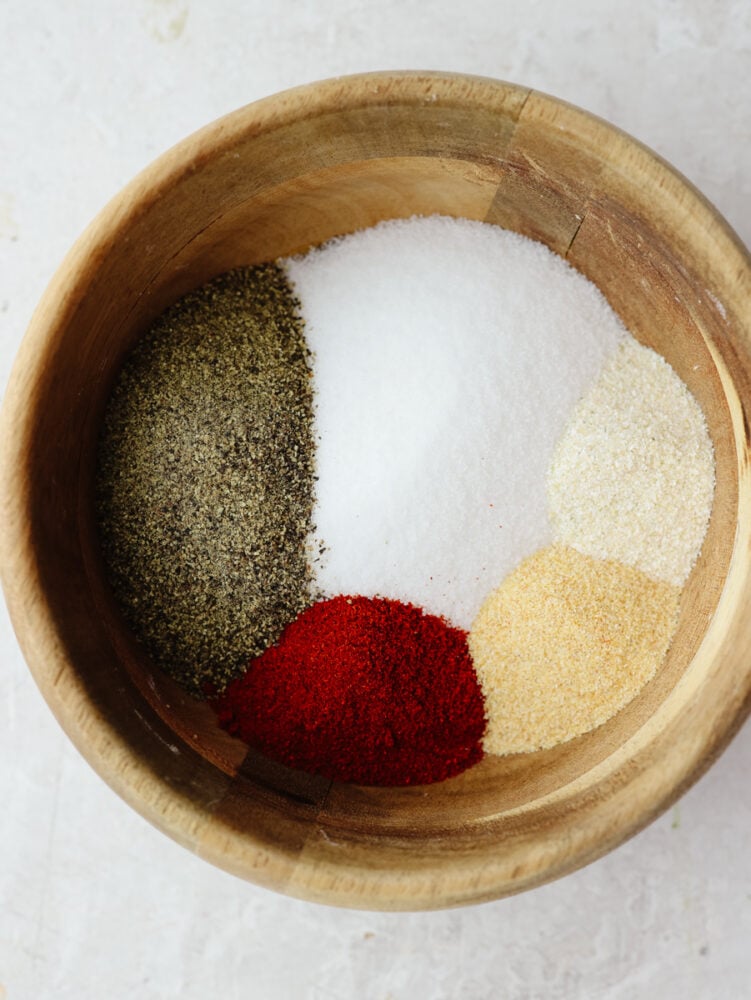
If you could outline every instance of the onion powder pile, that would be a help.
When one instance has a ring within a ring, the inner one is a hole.
[[[702,411],[688,389],[662,357],[629,337],[608,360],[598,379],[577,406],[555,451],[548,479],[550,512],[556,538],[593,557],[617,560],[680,587],[684,584],[696,559],[706,531],[713,500],[715,479],[713,447]]]

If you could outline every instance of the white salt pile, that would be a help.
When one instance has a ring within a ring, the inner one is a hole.
[[[327,548],[317,583],[329,594],[379,595],[413,603],[468,629],[488,592],[526,556],[551,542],[545,484],[555,445],[574,407],[627,332],[595,286],[544,246],[491,225],[436,216],[390,222],[344,237],[283,264],[302,304],[308,342],[314,354],[319,482],[314,518],[319,539]]]
[[[711,512],[715,480],[713,447],[702,411],[688,389],[662,357],[628,337],[608,361],[597,380],[577,406],[555,451],[548,483],[551,519],[557,539],[594,558],[617,560],[655,578],[682,587],[699,553]]]

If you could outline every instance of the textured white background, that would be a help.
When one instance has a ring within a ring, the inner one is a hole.
[[[93,774],[64,737],[30,680],[3,610],[0,620],[2,691],[0,698],[0,1000],[168,1000],[309,998],[313,1000],[568,1000],[572,998],[741,1000],[751,993],[751,724],[740,733],[724,756],[676,808],[619,850],[573,876],[520,897],[455,912],[393,916],[337,911],[293,901],[242,883],[194,858],[152,829]],[[748,245],[751,240],[751,108],[751,0],[532,0],[514,4],[504,0],[215,0],[0,0],[0,379],[4,382],[31,311],[65,251],[92,216],[135,172],[187,133],[238,105],[298,83],[368,69],[431,68],[486,74],[537,87],[599,113],[651,145],[692,179],[723,212]]]

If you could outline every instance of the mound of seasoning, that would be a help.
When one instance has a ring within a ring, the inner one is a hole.
[[[555,538],[587,554],[635,566],[654,577],[682,587],[698,555],[707,527],[713,499],[715,477],[713,449],[702,409],[664,358],[629,337],[619,345],[584,398],[578,403],[555,450],[548,478],[548,495]]]
[[[468,629],[487,593],[527,555],[552,541],[544,486],[554,447],[576,403],[627,331],[597,288],[547,247],[495,225],[436,216],[390,221],[335,240],[283,264],[301,303],[308,341],[314,356],[318,478],[314,522],[327,552],[317,568],[317,582],[324,594],[357,593],[415,603]]]
[[[245,675],[232,683],[214,703],[221,725],[263,753],[290,766],[332,778],[367,785],[406,785],[431,783],[457,774],[482,757],[481,741],[485,726],[483,700],[469,655],[465,633],[414,606],[390,600],[340,596],[313,605],[284,630],[279,642],[251,663]]]
[[[196,694],[206,679],[220,687],[278,638],[284,626],[312,601],[307,539],[311,536],[314,468],[311,370],[297,304],[281,271],[274,264],[230,272],[184,298],[162,315],[136,346],[120,374],[106,412],[97,473],[98,514],[104,554],[111,583],[125,617],[158,666]]]
[[[668,648],[676,625],[680,587],[654,580],[638,570],[615,561],[596,560],[564,545],[553,545],[530,556],[487,597],[469,634],[469,646],[484,696],[488,725],[483,747],[487,753],[506,754],[546,749],[597,727],[628,703],[655,673]]]

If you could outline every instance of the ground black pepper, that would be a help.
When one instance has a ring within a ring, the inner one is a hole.
[[[281,270],[273,264],[231,271],[181,299],[158,319],[127,359],[108,403],[100,445],[97,476],[97,504],[102,545],[112,587],[130,626],[156,662],[188,689],[198,694],[207,681],[217,691],[276,640],[284,627],[313,600],[309,546],[314,485],[313,398],[311,369],[298,305]]]

